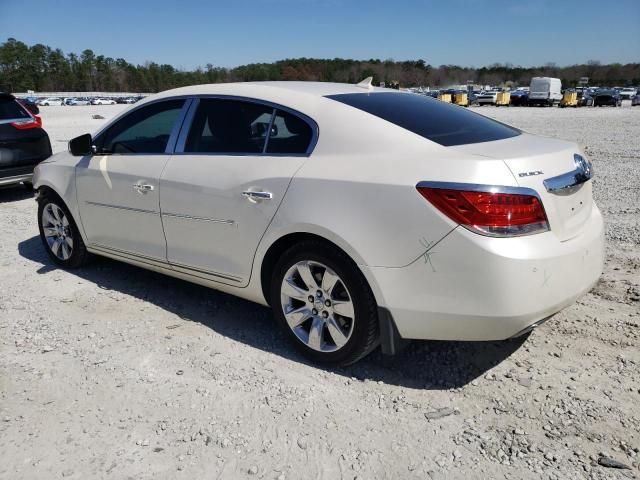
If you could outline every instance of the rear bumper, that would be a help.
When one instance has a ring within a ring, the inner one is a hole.
[[[4,186],[8,185],[17,184],[23,182],[32,182],[32,180],[33,174],[28,174],[26,175],[22,175],[10,177],[6,177],[0,178],[0,186]]]
[[[407,267],[395,268],[363,267],[366,276],[376,284],[380,305],[388,309],[402,338],[445,340],[500,340],[510,338],[526,332],[529,327],[548,318],[569,305],[592,288],[601,274],[604,257],[603,221],[599,211],[594,204],[590,218],[579,236],[563,242],[559,241],[553,232],[509,239],[482,237],[459,226],[421,258]]]
[[[10,168],[0,168],[0,186],[9,185],[18,183],[23,182],[32,182],[33,172],[36,164],[27,166]]]

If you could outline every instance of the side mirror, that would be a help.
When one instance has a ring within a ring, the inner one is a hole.
[[[74,156],[82,156],[89,155],[93,153],[92,144],[92,136],[89,134],[85,134],[72,139],[69,141],[68,146],[69,152]]]

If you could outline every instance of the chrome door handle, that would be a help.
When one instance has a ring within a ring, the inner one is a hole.
[[[137,183],[133,185],[134,189],[143,194],[154,190],[154,189],[153,185],[147,184]]]
[[[263,191],[242,191],[242,195],[249,199],[251,201],[256,202],[262,200],[270,200],[273,198],[273,194],[271,192]]]

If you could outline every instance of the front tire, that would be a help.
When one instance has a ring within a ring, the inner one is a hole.
[[[295,347],[306,357],[315,362],[336,366],[342,366],[352,364],[368,354],[378,345],[379,335],[377,305],[368,283],[356,265],[344,252],[324,242],[309,239],[286,250],[276,265],[272,276],[270,290],[270,302],[277,321]]]
[[[76,268],[80,267],[88,262],[90,255],[86,248],[76,224],[65,204],[58,197],[51,193],[45,193],[38,199],[38,224],[42,243],[50,258],[58,265],[65,268]]]

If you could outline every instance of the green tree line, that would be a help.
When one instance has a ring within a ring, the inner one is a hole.
[[[560,67],[552,63],[537,67],[524,67],[507,64],[495,64],[480,68],[474,68],[451,65],[432,66],[424,60],[402,61],[371,59],[367,60],[302,58],[244,65],[233,68],[216,67],[210,64],[190,71],[181,70],[167,64],[148,62],[143,65],[134,65],[121,58],[114,58],[96,55],[90,48],[78,53],[64,53],[61,49],[39,44],[30,46],[12,37],[0,45],[0,86],[8,86],[16,92],[37,91],[72,91],[155,92],[187,85],[224,82],[275,80],[326,81],[356,83],[366,77],[373,76],[375,82],[399,82],[402,87],[421,86],[446,86],[454,84],[466,84],[468,80],[477,84],[506,85],[528,85],[532,76],[548,76],[561,78],[564,86],[575,86],[581,77],[589,77],[592,85],[624,86],[640,85],[640,63],[605,65],[593,60],[585,64]]]

